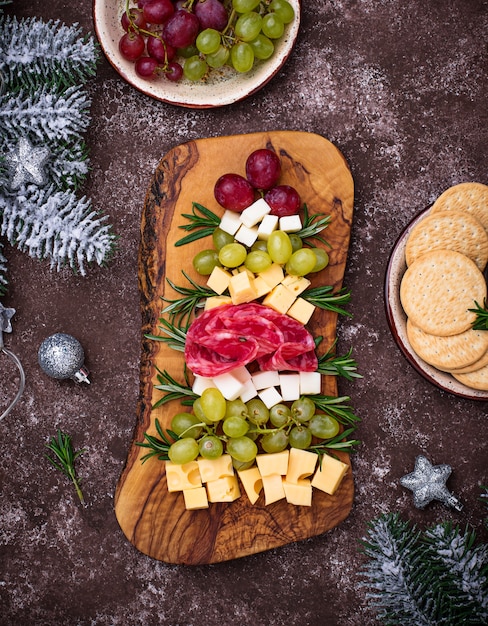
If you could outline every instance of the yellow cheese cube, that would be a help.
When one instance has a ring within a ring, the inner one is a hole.
[[[311,480],[303,479],[295,483],[290,483],[285,480],[283,482],[283,488],[287,502],[294,505],[311,506],[312,502],[312,487],[310,481]]]
[[[289,450],[287,449],[281,452],[269,454],[265,453],[257,455],[256,460],[257,465],[262,477],[274,474],[282,475],[286,475],[288,467],[289,457]]]
[[[323,455],[321,465],[317,470],[312,480],[312,486],[321,490],[331,495],[335,493],[348,469],[348,465],[328,455]]]
[[[286,313],[296,299],[295,295],[282,284],[278,284],[273,289],[263,300],[263,304],[272,308],[278,312],[284,314]]]
[[[313,474],[318,460],[318,455],[312,452],[296,448],[291,448],[289,452],[289,457],[288,468],[286,476],[286,482],[297,484],[303,479]]]
[[[181,491],[185,489],[194,489],[202,486],[200,474],[197,462],[193,461],[185,464],[176,464],[170,461],[166,461],[165,467],[166,471],[167,487],[169,492]]]
[[[288,275],[280,282],[285,286],[296,296],[300,295],[304,291],[308,288],[311,283],[311,281],[304,277],[298,276]]]
[[[265,495],[265,506],[285,498],[285,494],[283,486],[283,477],[279,474],[271,474],[262,477],[264,493]]]
[[[247,272],[239,272],[230,278],[228,289],[234,305],[252,301],[252,300],[256,299],[256,291],[254,287],[254,279],[250,278]]]
[[[201,479],[203,483],[225,477],[234,475],[234,471],[232,463],[232,458],[229,454],[224,454],[215,459],[206,459],[202,457],[198,457],[196,461],[198,466]]]
[[[231,273],[216,265],[212,271],[207,281],[207,286],[211,289],[216,293],[220,295],[228,288],[231,277]]]
[[[304,325],[308,323],[315,309],[315,305],[302,298],[297,298],[287,311],[287,315],[288,315],[298,321]]]
[[[254,287],[256,291],[256,298],[259,298],[267,294],[271,291],[272,287],[268,285],[268,283],[264,280],[262,276],[257,275],[254,281]]]
[[[187,489],[183,490],[184,500],[186,509],[189,510],[205,509],[209,506],[205,487],[201,487],[192,489]]]
[[[272,288],[279,284],[283,280],[284,276],[283,270],[281,265],[274,263],[265,270],[257,274]]]
[[[245,470],[238,471],[238,475],[252,505],[258,500],[261,489],[262,491],[263,483],[262,478],[258,468],[254,466]]]
[[[209,502],[232,502],[241,496],[240,491],[236,475],[232,476],[226,476],[206,483],[208,498]]]
[[[224,295],[216,295],[218,296],[213,296],[206,298],[204,308],[204,310],[208,310],[219,306],[228,304],[232,304],[232,300],[230,296]]]

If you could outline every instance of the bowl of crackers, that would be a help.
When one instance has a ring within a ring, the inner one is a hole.
[[[449,188],[409,223],[396,242],[389,259],[385,280],[385,304],[388,323],[393,336],[403,354],[416,371],[435,386],[460,397],[488,401],[488,330],[478,329],[479,311],[485,309],[487,297],[488,245],[488,186],[477,182],[464,182]]]

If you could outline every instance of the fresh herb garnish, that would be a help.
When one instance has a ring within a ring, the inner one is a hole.
[[[45,455],[47,459],[54,467],[60,471],[72,481],[81,504],[85,504],[84,497],[80,485],[80,481],[77,477],[74,465],[75,460],[85,451],[84,448],[75,452],[72,444],[71,437],[67,434],[58,429],[57,433],[57,437],[52,437],[50,441],[46,446],[54,455],[54,459],[47,454]]]
[[[180,225],[179,228],[191,233],[190,234],[177,241],[174,246],[179,247],[213,234],[214,230],[220,225],[220,217],[199,203],[193,202],[192,205],[192,214],[182,214],[182,216],[189,220],[190,224]]]
[[[157,418],[155,420],[155,426],[160,439],[152,435],[148,435],[147,431],[144,435],[146,441],[140,442],[136,442],[136,445],[142,447],[152,450],[141,458],[141,462],[144,463],[149,459],[156,456],[158,460],[169,460],[168,451],[173,442],[179,439],[177,434],[170,430],[164,432]]]
[[[214,291],[207,287],[200,285],[194,281],[182,269],[182,273],[193,287],[183,287],[175,284],[167,277],[166,279],[168,283],[177,293],[182,294],[183,298],[170,299],[162,296],[163,301],[169,304],[162,310],[162,314],[169,314],[171,320],[175,325],[187,327],[191,317],[196,308],[203,307],[205,298],[216,295]]]
[[[476,318],[472,324],[472,330],[488,330],[488,312],[487,301],[485,297],[482,307],[478,302],[475,301],[476,308],[468,309],[471,313],[472,312],[476,314]]]
[[[184,352],[185,348],[186,335],[187,327],[180,328],[170,321],[160,317],[159,322],[160,322],[159,329],[167,336],[146,334],[145,337],[152,340],[164,342],[171,348],[177,351]]]
[[[309,215],[307,204],[303,204],[303,225],[301,230],[296,233],[301,239],[310,243],[306,240],[318,240],[328,247],[332,247],[325,239],[319,235],[324,229],[326,229],[331,221],[331,215],[319,214]]]
[[[356,426],[361,420],[354,413],[352,408],[344,403],[351,399],[347,396],[335,397],[318,394],[308,396],[315,404],[318,409],[331,416],[344,425]]]
[[[162,371],[156,368],[158,372],[157,377],[158,383],[154,388],[167,393],[163,397],[154,404],[153,409],[156,408],[173,400],[181,400],[181,404],[184,405],[191,406],[198,395],[192,391],[188,377],[188,373],[185,366],[185,379],[186,385],[183,385],[177,382],[166,370]]]
[[[321,457],[324,454],[331,453],[332,451],[339,452],[337,451],[351,453],[353,448],[361,443],[359,440],[351,439],[346,439],[354,432],[355,428],[351,428],[340,433],[330,440],[326,440],[317,444],[312,445],[307,448],[308,451],[315,452]]]
[[[317,307],[321,309],[328,310],[350,317],[352,317],[351,313],[342,308],[342,305],[348,304],[351,299],[351,294],[343,288],[334,293],[334,286],[321,286],[305,290],[301,295],[301,297]]]
[[[337,356],[334,351],[334,348],[337,342],[337,338],[327,353],[318,357],[318,366],[317,371],[323,375],[331,375],[342,376],[348,380],[352,380],[354,378],[362,378],[362,375],[357,372],[357,364],[355,360],[351,358],[352,348],[343,356]],[[323,337],[318,337],[316,341],[317,346],[322,341]]]

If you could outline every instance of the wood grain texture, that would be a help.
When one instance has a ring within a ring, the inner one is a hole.
[[[295,131],[271,132],[196,140],[178,146],[165,155],[157,167],[147,193],[142,217],[139,267],[142,319],[142,342],[140,376],[140,393],[134,437],[115,495],[115,514],[122,530],[130,542],[140,551],[156,559],[171,563],[193,565],[215,563],[248,555],[305,539],[328,531],[346,518],[352,506],[354,489],[352,470],[348,472],[333,497],[314,489],[312,507],[297,507],[281,501],[265,507],[263,494],[253,507],[245,494],[231,504],[211,504],[208,510],[185,511],[182,495],[167,492],[164,463],[153,459],[144,464],[139,460],[146,450],[134,444],[143,441],[145,432],[156,434],[154,423],[156,417],[166,429],[180,406],[176,401],[152,411],[152,406],[162,395],[156,388],[156,368],[165,369],[176,379],[183,383],[183,355],[170,349],[164,344],[143,338],[145,333],[159,334],[158,321],[163,306],[162,297],[172,297],[172,291],[165,280],[166,276],[177,284],[184,284],[183,269],[195,280],[202,280],[193,270],[191,260],[196,252],[212,245],[205,239],[176,249],[175,244],[185,233],[177,227],[187,222],[180,214],[190,212],[193,200],[218,213],[222,211],[213,198],[213,185],[219,176],[228,172],[244,173],[245,161],[249,153],[258,148],[271,147],[279,154],[282,164],[282,182],[296,187],[311,213],[331,214],[332,220],[324,235],[331,245],[329,266],[313,279],[313,284],[342,285],[348,250],[353,212],[353,180],[344,157],[329,141],[315,134]],[[337,314],[316,310],[309,325],[311,333],[325,337],[319,351],[326,351],[336,338]],[[337,396],[336,377],[323,377],[323,394]],[[350,465],[348,454],[340,457]]]

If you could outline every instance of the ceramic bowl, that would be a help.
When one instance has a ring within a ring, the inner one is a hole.
[[[385,278],[385,307],[388,324],[394,339],[406,359],[415,370],[429,382],[439,388],[457,396],[473,400],[488,400],[488,392],[472,389],[462,384],[449,374],[441,371],[423,361],[413,350],[408,340],[406,328],[407,319],[400,300],[400,286],[403,275],[406,269],[405,252],[406,243],[409,235],[414,226],[431,211],[429,206],[410,222],[401,234],[395,244],[391,253],[387,267]]]
[[[263,62],[256,63],[253,69],[248,73],[240,74],[228,67],[212,71],[211,75],[205,83],[199,81],[194,83],[185,79],[175,83],[159,76],[149,80],[139,77],[134,70],[134,64],[121,57],[117,45],[124,32],[120,24],[120,18],[125,9],[125,0],[115,0],[111,2],[104,0],[93,0],[93,16],[96,35],[103,51],[109,62],[122,78],[141,92],[158,100],[175,105],[190,108],[212,108],[227,105],[244,99],[255,93],[271,80],[281,68],[290,55],[297,37],[300,23],[300,0],[289,0],[295,11],[295,20],[286,26],[284,36],[275,42],[275,51],[271,58]]]

